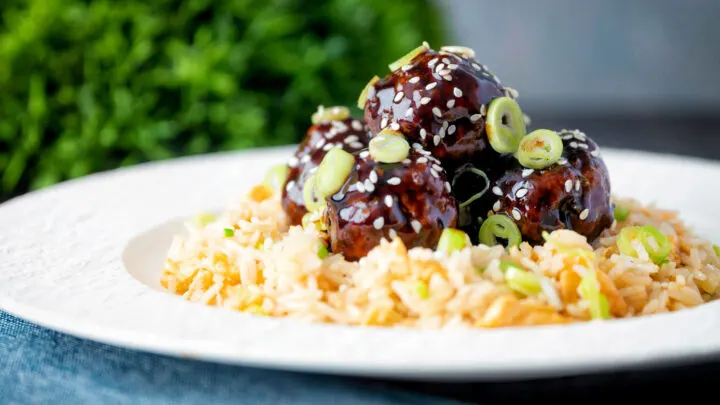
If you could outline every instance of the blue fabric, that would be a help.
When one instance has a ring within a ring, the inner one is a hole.
[[[153,404],[184,404],[313,405],[333,404],[354,405],[384,405],[407,404],[457,405],[461,402],[409,391],[380,382],[349,378],[264,370],[230,366],[142,353],[84,340],[48,330],[0,311],[0,404],[59,404],[131,404],[136,405]]]

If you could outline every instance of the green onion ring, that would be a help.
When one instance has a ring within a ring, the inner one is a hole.
[[[490,186],[490,182],[489,178],[484,171],[481,170],[474,167],[470,167],[470,168],[460,171],[453,177],[452,184],[453,189],[457,180],[459,176],[468,171],[481,177],[485,180],[485,188],[481,191],[477,193],[472,196],[467,200],[459,204],[458,208],[462,209],[466,207],[473,202],[480,198],[489,190]]]
[[[327,152],[314,175],[315,179],[314,183],[316,196],[320,198],[324,198],[336,193],[347,180],[351,173],[355,162],[353,155],[342,149],[338,148],[334,148]]]
[[[672,246],[668,238],[656,228],[649,225],[642,226],[641,240],[650,258],[657,264],[663,263],[671,251]]]
[[[262,183],[276,192],[281,191],[287,180],[289,172],[289,167],[284,164],[279,164],[270,168],[267,172]]]
[[[436,250],[448,253],[450,253],[454,251],[463,249],[467,243],[467,238],[466,234],[462,230],[451,228],[445,228],[441,234]]]
[[[343,120],[349,117],[350,113],[348,108],[344,106],[335,106],[327,108],[323,106],[319,106],[317,111],[311,115],[311,120],[313,124],[317,124],[323,122],[332,121],[339,120],[337,121]]]
[[[508,247],[518,245],[521,243],[521,234],[519,228],[510,217],[500,214],[496,214],[488,217],[482,224],[479,231],[479,242],[490,247],[498,244],[497,239],[498,237],[506,239],[508,242]]]
[[[423,281],[418,281],[416,285],[415,286],[415,290],[420,299],[424,300],[429,298],[429,291],[427,283]]]
[[[544,129],[538,129],[525,136],[521,141],[515,156],[521,165],[525,167],[539,170],[550,166],[559,160],[563,151],[563,145],[562,140],[555,131]]]
[[[516,101],[509,97],[499,97],[494,99],[489,103],[485,127],[487,137],[492,148],[499,153],[516,153],[521,140],[526,134],[526,127],[522,110]]]
[[[402,161],[408,157],[410,146],[402,133],[385,128],[374,137],[370,141],[368,146],[370,154],[374,160],[383,163],[397,163]]]
[[[369,91],[372,86],[381,79],[375,74],[371,79],[366,85],[361,92],[358,98],[357,105],[359,109],[364,110],[366,104]]]
[[[323,204],[323,200],[318,198],[315,188],[315,175],[311,175],[305,182],[303,188],[303,198],[305,206],[307,211],[314,211],[317,209],[321,208]]]

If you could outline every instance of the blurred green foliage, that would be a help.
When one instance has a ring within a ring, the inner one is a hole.
[[[63,180],[121,166],[184,155],[299,142],[310,123],[310,116],[319,104],[354,106],[358,95],[373,74],[386,74],[388,64],[426,40],[433,46],[444,45],[445,33],[439,13],[431,0],[392,1],[384,0],[184,0],[1,0],[0,11],[0,200]]]

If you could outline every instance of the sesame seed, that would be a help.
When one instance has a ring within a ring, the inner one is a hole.
[[[374,184],[368,179],[366,179],[363,184],[367,192],[373,192],[375,188]]]
[[[391,195],[386,195],[384,198],[384,202],[387,207],[391,208],[393,205],[393,199]]]
[[[447,58],[443,58],[441,59],[443,63],[448,64],[450,64],[450,60]]]
[[[580,141],[586,141],[586,136],[584,133],[577,131],[574,134],[575,139],[579,140]]]
[[[523,178],[527,177],[535,171],[532,169],[524,169],[522,172],[522,176]]]
[[[444,69],[444,70],[437,72],[442,76],[449,75],[452,71],[448,69]]]
[[[393,122],[390,126],[391,129],[396,131],[400,129],[400,127],[398,123],[397,122]]]
[[[398,102],[404,98],[404,93],[401,91],[396,94],[393,100],[393,101],[397,103]]]
[[[307,163],[311,159],[310,155],[304,155],[300,160],[301,163]],[[332,146],[332,144],[329,144],[329,146]],[[326,146],[328,146],[327,144]]]
[[[286,184],[286,191],[288,191],[294,187],[295,187],[295,182],[293,179]]]
[[[412,144],[412,147],[417,150],[421,150],[422,149],[422,145],[416,142]]]
[[[501,209],[501,202],[502,201],[498,200],[493,204],[493,209],[496,213],[497,212]]]
[[[446,137],[445,136],[445,132],[447,130],[443,127],[440,127],[442,128],[440,129],[438,135],[442,138]]]
[[[347,125],[340,121],[333,121],[332,124],[332,126],[336,128],[339,133],[346,132],[348,129]]]
[[[407,159],[405,159],[401,162],[406,165],[411,163],[411,160],[406,158]]]
[[[483,116],[486,115],[487,115],[487,107],[484,103],[483,106],[482,104],[480,108],[480,112]]]
[[[595,157],[599,157],[600,155],[600,151],[597,149],[596,149],[592,151],[591,150],[590,154]]]
[[[428,67],[431,69],[433,69],[438,60],[436,59],[438,58],[435,58],[428,62]]]
[[[398,177],[393,177],[387,180],[387,182],[388,184],[393,185],[398,185],[401,183],[401,179]]]
[[[581,187],[581,183],[580,180],[576,180],[575,185],[575,190],[578,191],[579,191]]]
[[[425,140],[427,133],[425,129],[423,128],[421,128],[419,134],[420,132],[420,136],[422,140]]]
[[[370,181],[373,183],[377,183],[378,179],[377,173],[374,170],[370,172],[369,177]]]
[[[566,192],[570,192],[572,188],[572,180],[568,179],[565,183],[565,190]]]
[[[442,125],[441,125],[443,129],[447,129],[448,125],[449,125],[448,121],[443,121]]]
[[[570,135],[565,135],[561,137],[563,140],[567,140],[575,138],[573,134],[568,134]]]
[[[294,156],[289,159],[288,160],[288,165],[293,168],[297,166],[299,162],[299,159],[296,157]]]
[[[443,70],[445,66],[444,63],[441,63],[436,66],[435,71],[438,72],[441,70]]]
[[[388,122],[388,118],[386,117],[384,117],[381,121],[381,128],[385,128],[386,127]]]
[[[360,152],[359,156],[364,159],[368,157],[369,155],[369,151],[365,150],[365,151]]]
[[[527,195],[528,191],[526,188],[522,188],[518,190],[517,189],[516,196],[518,198],[522,198]]]
[[[346,144],[350,144],[350,143],[359,141],[359,137],[356,135],[350,135],[345,138],[344,141]]]
[[[445,184],[445,188],[448,193],[452,192],[451,191],[451,185],[450,183],[446,181]]]
[[[439,135],[435,135],[433,138],[433,142],[436,147],[440,142],[441,138]]]
[[[413,113],[413,108],[408,108],[408,109],[405,114],[406,118],[408,116],[411,116]]]
[[[480,66],[476,63],[472,63],[472,67],[477,70],[480,71],[482,70],[481,66]]]
[[[453,70],[457,69],[458,67],[458,65],[456,64],[448,64],[448,69]]]
[[[513,218],[517,221],[519,221],[521,218],[521,214],[518,208],[513,208],[512,213]]]
[[[332,129],[324,134],[324,136],[326,139],[330,139],[337,135],[337,132],[335,128],[332,128]]]
[[[411,225],[413,229],[416,233],[419,233],[422,229],[422,224],[417,220],[413,219],[411,222]]]
[[[582,220],[588,219],[587,218],[589,214],[589,209],[586,208],[580,213],[579,218]]]
[[[351,125],[352,125],[352,128],[357,131],[361,131],[363,128],[362,124],[360,121],[354,120]]]
[[[424,164],[428,162],[428,161],[427,157],[423,157],[425,156],[421,157],[417,159],[417,163]]]
[[[401,70],[405,72],[413,68],[413,65],[409,64],[402,66]]]
[[[432,111],[435,116],[440,117],[443,115],[438,107],[433,107]]]
[[[448,75],[443,75],[445,76],[442,76],[444,80],[448,81],[452,81],[452,77]]]
[[[501,196],[503,195],[502,191],[498,186],[494,186],[492,189],[493,194],[498,195],[496,196]]]
[[[334,145],[331,143],[326,144],[323,148],[322,147],[323,151],[328,151],[333,148]]]
[[[452,125],[448,128],[447,133],[448,135],[452,135],[454,134],[456,130],[456,126],[455,125]]]
[[[351,147],[356,149],[360,149],[364,147],[365,145],[363,143],[359,142],[354,142],[350,144]]]
[[[567,159],[563,158],[559,159],[557,163],[560,165],[566,165],[568,163]]]
[[[422,99],[421,97],[420,104],[423,105],[427,104],[432,100],[428,97],[423,97]]]
[[[432,167],[430,171],[432,176],[436,178],[439,178],[439,173],[433,168]]]
[[[431,153],[431,152],[423,150],[419,150],[418,152],[423,155],[426,156],[430,157]]]
[[[504,89],[509,96],[513,98],[517,98],[519,97],[519,93],[516,89],[508,87],[505,87]]]
[[[391,228],[389,231],[389,236],[391,240],[394,240],[397,236],[397,232],[395,231],[396,230]]]
[[[448,108],[453,108],[455,104],[455,99],[451,99],[446,103],[447,107]]]
[[[410,79],[409,78],[409,82],[413,84],[417,83],[420,79],[420,77],[416,76],[414,77]]]
[[[453,91],[453,93],[455,96],[456,97],[462,97],[463,93],[459,88],[455,87]]]
[[[364,186],[362,182],[358,181],[355,185],[358,192],[364,193],[365,191],[365,190]]]
[[[578,143],[574,141],[572,142],[570,142],[569,145],[571,148],[576,148],[578,147]]]
[[[425,90],[430,90],[436,87],[437,86],[437,82],[433,82],[425,86]]]
[[[471,122],[476,122],[482,118],[482,115],[480,114],[473,114],[470,118]]]
[[[380,230],[384,225],[384,218],[382,217],[377,217],[373,222],[373,227],[378,230]]]
[[[588,145],[584,143],[579,143],[578,146],[583,149],[587,150],[588,149]]]

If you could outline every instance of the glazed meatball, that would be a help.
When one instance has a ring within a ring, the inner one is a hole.
[[[468,49],[452,52],[453,48],[443,48],[439,51],[426,48],[407,64],[368,87],[364,108],[364,117],[372,135],[376,135],[383,129],[387,127],[404,133],[410,142],[417,142],[439,159],[447,170],[452,171],[454,167],[471,158],[480,159],[483,154],[494,155],[485,134],[485,118],[488,104],[495,98],[503,96],[516,97],[517,91],[501,86],[500,80],[474,58],[474,52]]]
[[[479,225],[476,219],[480,217],[484,219],[493,214],[503,214],[513,219],[518,226],[523,240],[533,244],[544,243],[542,231],[551,232],[558,229],[571,229],[583,235],[592,242],[601,232],[612,224],[614,208],[611,199],[611,189],[608,171],[596,143],[580,130],[563,130],[558,133],[563,141],[563,152],[559,161],[546,169],[536,170],[523,167],[511,156],[504,156],[499,164],[486,170],[490,183],[487,192],[476,203],[470,204],[470,212],[464,211],[463,225],[473,240],[477,242]],[[464,176],[458,179],[464,181],[466,190],[479,187],[477,180]],[[468,199],[467,195],[457,197],[460,202]]]
[[[417,247],[434,248],[444,228],[456,226],[457,217],[456,203],[450,192],[450,186],[440,162],[417,144],[401,163],[380,163],[374,160],[367,149],[355,154],[356,164],[347,181],[337,193],[327,198],[328,205],[325,218],[329,235],[330,249],[334,252],[343,254],[346,260],[355,261],[363,257],[384,238],[391,240],[398,236],[408,248]]]
[[[287,163],[289,171],[282,196],[282,206],[288,217],[291,225],[300,225],[303,217],[307,212],[303,197],[303,188],[305,182],[317,168],[325,155],[330,149],[337,147],[352,153],[368,147],[368,130],[361,120],[349,117],[345,119],[321,122],[311,126],[304,139],[299,145],[296,151]]]

